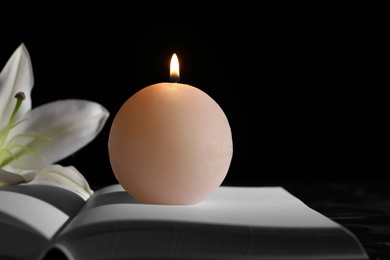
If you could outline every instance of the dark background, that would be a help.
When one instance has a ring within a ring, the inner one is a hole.
[[[95,140],[60,163],[64,165],[73,165],[83,173],[94,189],[116,181],[109,164],[107,142],[112,120],[122,104],[134,93],[148,85],[169,80],[169,61],[174,51],[180,60],[181,82],[198,87],[215,99],[225,112],[231,125],[234,148],[233,158],[224,185],[264,185],[273,183],[317,181],[322,182],[380,181],[389,179],[387,135],[388,108],[389,46],[390,41],[387,10],[383,4],[364,1],[325,1],[320,3],[287,1],[270,4],[238,2],[220,5],[201,3],[168,2],[161,4],[92,5],[87,7],[66,5],[24,6],[2,8],[0,36],[0,66],[2,67],[20,43],[24,42],[31,55],[35,80],[32,96],[33,107],[59,99],[78,98],[99,102],[112,113],[103,130]]]

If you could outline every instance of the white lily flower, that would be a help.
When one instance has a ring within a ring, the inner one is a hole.
[[[31,100],[31,93],[34,83],[32,67],[29,54],[23,42],[16,50],[6,64],[0,74],[0,186],[13,185],[23,183],[43,183],[62,186],[80,193],[85,197],[94,194],[83,175],[73,166],[65,167],[53,164],[63,159],[77,151],[93,140],[100,133],[110,113],[102,106],[96,102],[75,99],[61,100],[48,103],[32,109]]]

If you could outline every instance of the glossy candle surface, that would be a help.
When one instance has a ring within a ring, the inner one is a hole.
[[[126,101],[119,110],[114,119],[110,131],[108,145],[110,162],[114,173],[118,181],[129,194],[142,202],[154,204],[171,204],[181,205],[198,203],[207,197],[220,186],[227,174],[233,154],[233,146],[231,130],[227,117],[219,105],[208,95],[200,89],[186,84],[174,83],[158,83],[144,88],[137,92]]]

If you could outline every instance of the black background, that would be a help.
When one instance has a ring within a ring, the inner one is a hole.
[[[237,2],[223,5],[185,2],[174,2],[114,5],[98,4],[84,7],[77,5],[61,5],[23,6],[2,8],[0,36],[0,66],[2,67],[20,43],[24,42],[32,59],[35,81],[32,97],[33,107],[59,99],[78,98],[99,102],[109,110],[111,114],[102,132],[87,146],[59,163],[66,165],[73,165],[83,173],[94,189],[116,181],[109,164],[107,142],[112,120],[122,104],[134,93],[148,85],[169,80],[169,61],[174,51],[180,59],[181,82],[198,87],[210,95],[224,110],[231,125],[234,147],[233,159],[224,185],[265,185],[269,183],[323,181],[380,181],[389,179],[387,129],[388,114],[389,34],[387,11],[384,5],[367,1],[275,2],[271,4]]]

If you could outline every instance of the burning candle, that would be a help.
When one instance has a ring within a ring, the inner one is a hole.
[[[176,54],[172,54],[170,76],[172,82],[165,82],[151,85],[142,89],[130,97],[121,107],[115,116],[110,130],[108,143],[109,159],[114,174],[121,186],[133,197],[141,202],[153,204],[180,205],[195,204],[205,199],[221,185],[227,174],[233,154],[233,146],[231,130],[228,120],[223,110],[208,94],[193,86],[179,83],[179,64]]]

